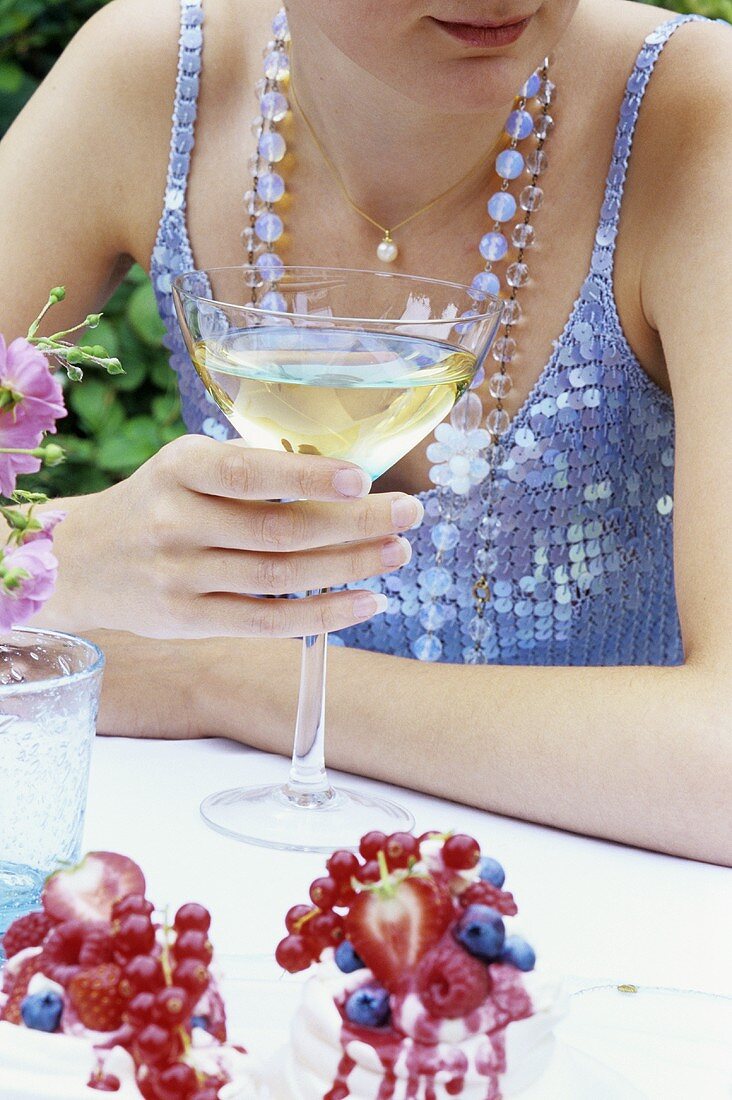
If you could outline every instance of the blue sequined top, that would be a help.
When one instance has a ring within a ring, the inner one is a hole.
[[[502,440],[507,455],[497,474],[500,484],[492,548],[498,553],[479,657],[485,663],[535,665],[662,665],[682,663],[683,653],[674,588],[672,547],[673,513],[674,421],[672,400],[651,381],[638,362],[623,333],[613,292],[612,271],[622,194],[640,104],[655,63],[671,33],[692,17],[675,17],[647,36],[627,83],[590,268],[554,352]],[[413,560],[398,573],[365,584],[390,596],[387,613],[339,635],[346,645],[409,657],[427,629],[440,639],[432,649],[437,659],[457,663],[475,660],[476,645],[468,630],[474,611],[475,555],[482,549],[480,520],[486,508],[478,485],[461,513],[459,544],[443,553],[436,575],[433,535],[440,518],[437,489],[420,494],[427,513],[422,527],[412,534]],[[203,388],[184,346],[174,312],[170,284],[175,275],[195,267],[186,224],[186,196],[201,71],[203,14],[200,0],[181,0],[180,58],[165,205],[152,258],[151,275],[181,395],[187,429],[224,440],[235,434]]]

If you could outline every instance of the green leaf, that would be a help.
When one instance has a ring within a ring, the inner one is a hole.
[[[163,441],[160,432],[151,417],[138,416],[126,422],[117,434],[102,441],[98,454],[98,463],[102,469],[115,473],[128,474],[150,458],[160,449]]]
[[[0,94],[4,95],[17,93],[21,90],[24,80],[24,74],[22,69],[17,63],[8,61],[0,61]]]
[[[127,308],[127,318],[134,331],[140,340],[149,347],[159,347],[165,332],[165,327],[159,316],[156,301],[151,284],[147,281],[142,285],[138,286],[132,293]]]

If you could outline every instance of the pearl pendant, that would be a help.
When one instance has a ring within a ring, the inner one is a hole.
[[[384,263],[392,263],[398,257],[398,249],[388,232],[379,244],[377,248],[377,256],[380,261]]]

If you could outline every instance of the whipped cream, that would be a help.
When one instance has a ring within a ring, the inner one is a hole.
[[[89,1078],[97,1068],[120,1079],[120,1089],[111,1095],[123,1100],[140,1100],[142,1095],[136,1083],[134,1061],[124,1046],[108,1046],[113,1037],[110,1033],[93,1031],[84,1027],[67,1004],[63,1012],[60,1032],[48,1033],[0,1020],[0,1100],[93,1100],[107,1094],[88,1087]],[[188,1059],[195,1069],[213,1075],[224,1072],[232,1079],[219,1089],[219,1100],[261,1100],[265,1096],[260,1069],[251,1056],[227,1044],[221,1044],[204,1029],[194,1028]],[[28,985],[28,994],[51,992],[64,996],[64,989],[40,971],[32,976]],[[41,948],[29,948],[12,957],[6,964],[7,973],[14,975],[25,960],[38,954]],[[208,992],[197,1007],[206,1008]],[[0,994],[0,1007],[4,999]]]
[[[272,1100],[323,1100],[337,1084],[348,1090],[333,1094],[358,1100],[377,1100],[387,1071],[393,1076],[391,1100],[432,1096],[437,1100],[446,1100],[457,1095],[467,1100],[519,1096],[532,1086],[547,1068],[554,1050],[553,1027],[565,1013],[557,987],[503,965],[490,967],[494,985],[490,997],[474,1012],[461,1019],[438,1019],[429,1015],[415,994],[392,999],[393,1027],[385,1029],[361,1029],[345,1023],[339,1007],[353,990],[373,979],[370,970],[363,969],[347,975],[337,969],[330,953],[305,985],[303,1003],[292,1024],[290,1044],[273,1066]],[[425,1091],[428,1081],[434,1091]],[[530,1011],[526,1018],[514,1018]]]

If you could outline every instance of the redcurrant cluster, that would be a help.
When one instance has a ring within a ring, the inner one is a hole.
[[[463,834],[440,834],[433,831],[417,836],[402,831],[388,835],[379,831],[371,831],[360,840],[358,855],[349,850],[337,850],[326,862],[326,875],[315,879],[310,887],[311,905],[296,905],[287,912],[285,922],[288,934],[278,945],[275,954],[278,964],[287,971],[293,973],[305,970],[320,958],[324,949],[337,946],[344,938],[345,917],[358,892],[382,881],[385,874],[411,873],[422,859],[422,845],[427,841],[436,841],[439,852],[438,865],[430,867],[430,873],[436,878],[444,878],[447,886],[458,872],[475,870],[480,860],[480,846],[476,840]]]

